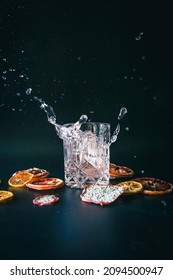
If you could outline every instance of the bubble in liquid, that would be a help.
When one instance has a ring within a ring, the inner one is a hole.
[[[141,172],[143,175],[145,171],[143,170],[141,170]]]
[[[20,96],[20,93],[16,93],[16,96]]]
[[[26,94],[29,95],[31,94],[32,90],[32,88],[28,88],[26,91]]]
[[[129,131],[129,127],[125,127],[125,130],[128,131]]]

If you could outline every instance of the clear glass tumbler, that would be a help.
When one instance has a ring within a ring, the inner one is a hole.
[[[87,184],[109,184],[109,175],[110,153],[110,124],[106,123],[94,122],[88,122],[81,125],[80,129],[75,131],[70,134],[63,140],[64,152],[64,161],[65,181],[65,185],[76,188],[83,188]],[[73,124],[67,124],[63,126],[67,128],[74,126]]]

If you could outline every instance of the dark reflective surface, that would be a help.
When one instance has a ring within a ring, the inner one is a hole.
[[[81,114],[87,114],[91,121],[109,122],[113,131],[118,123],[117,119],[120,108],[124,106],[129,110],[121,122],[121,130],[117,142],[111,146],[111,162],[130,167],[135,170],[135,176],[157,177],[173,183],[172,166],[173,153],[172,148],[173,137],[172,104],[171,51],[170,36],[172,27],[169,6],[143,1],[124,2],[120,1],[98,1],[90,2],[51,1],[31,1],[27,2],[15,1],[1,2],[0,33],[1,37],[0,56],[1,65],[0,98],[0,175],[1,182],[0,189],[11,189],[14,193],[14,200],[5,204],[0,204],[0,234],[1,242],[0,259],[172,259],[173,211],[173,194],[155,197],[141,196],[122,197],[113,204],[103,207],[82,202],[79,197],[81,191],[65,187],[50,193],[57,193],[61,202],[49,207],[37,207],[32,204],[32,200],[41,193],[26,189],[12,189],[8,187],[7,181],[15,171],[35,166],[49,170],[51,176],[63,178],[63,143],[56,135],[53,127],[47,122],[47,118],[37,102],[33,100],[33,96],[40,97],[53,107],[59,124],[77,121]],[[27,89],[31,89],[31,94],[26,94]]]

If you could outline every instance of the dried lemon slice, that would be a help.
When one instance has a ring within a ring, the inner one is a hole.
[[[14,187],[18,188],[23,187],[28,183],[30,182],[33,177],[33,174],[23,171],[20,171],[16,173],[8,180],[8,184],[12,187]]]
[[[125,181],[127,182],[122,182],[116,185],[121,186],[124,188],[124,194],[133,194],[140,193],[143,189],[143,187],[141,183],[134,181]]]
[[[13,197],[13,193],[8,191],[4,191],[2,189],[0,192],[0,202],[2,202],[12,198]]]

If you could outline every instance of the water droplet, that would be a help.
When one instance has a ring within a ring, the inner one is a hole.
[[[146,56],[142,56],[142,60],[145,60],[146,58]]]
[[[125,127],[125,130],[128,131],[129,131],[129,127]]]
[[[20,93],[16,93],[17,96],[20,96]]]
[[[32,88],[28,88],[26,91],[26,94],[29,95],[31,94],[32,90]]]
[[[141,172],[143,175],[145,171],[143,170],[141,170]]]
[[[124,107],[122,107],[120,111],[118,116],[118,120],[121,120],[127,112],[127,109]]]
[[[3,74],[6,74],[8,72],[5,70],[4,69]]]
[[[80,56],[76,58],[78,59],[76,60],[79,60],[80,62],[81,58]]]
[[[1,79],[6,80],[6,77],[4,76],[1,77],[3,78]]]
[[[143,35],[143,32],[140,32],[135,38],[136,41],[142,40],[141,39]]]
[[[166,201],[162,200],[161,199],[161,203],[164,204],[162,205],[166,207],[167,205]]]
[[[22,75],[19,75],[20,78],[24,78],[24,75],[20,74]]]
[[[135,155],[132,157],[136,159],[138,157]]]

